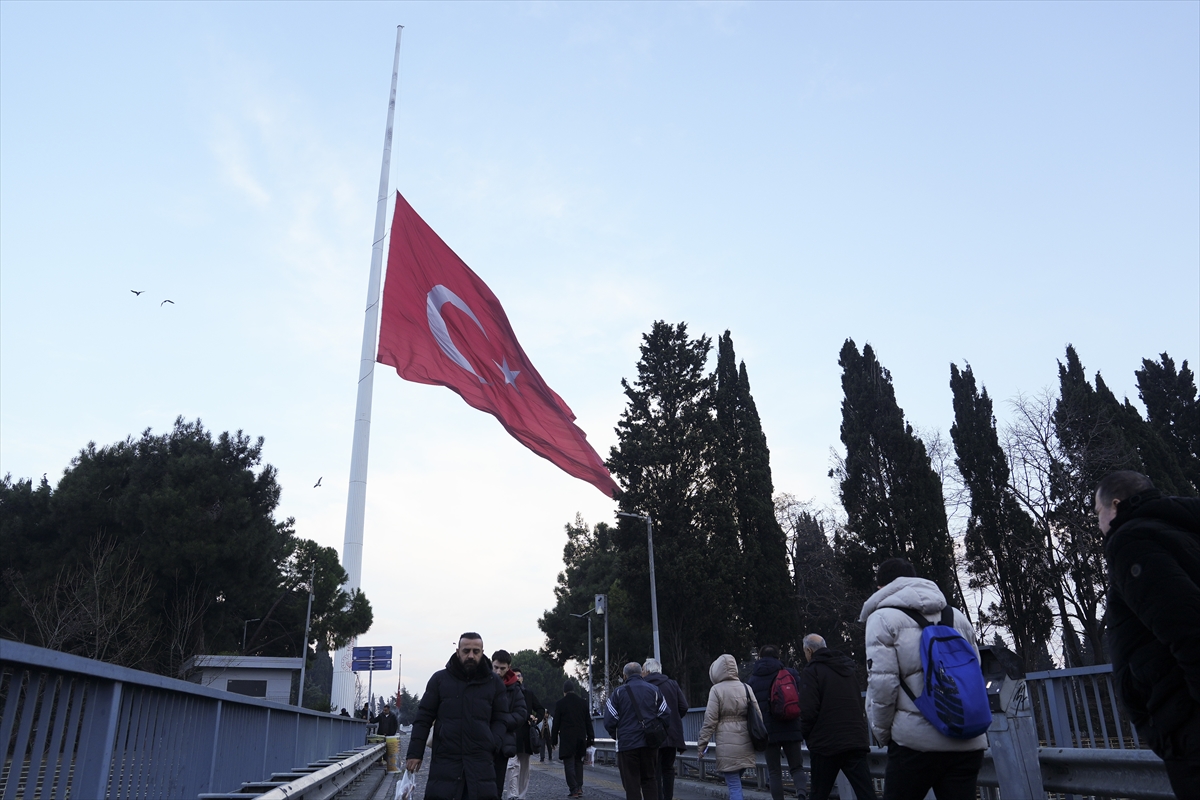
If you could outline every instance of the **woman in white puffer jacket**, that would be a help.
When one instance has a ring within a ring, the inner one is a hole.
[[[731,800],[743,800],[741,773],[743,769],[753,769],[756,764],[756,754],[750,739],[747,715],[750,703],[757,710],[758,704],[752,691],[740,680],[736,660],[731,654],[722,654],[710,665],[709,676],[713,684],[710,690],[704,718],[697,742],[698,750],[702,758],[709,742],[716,738],[716,769],[724,775]]]

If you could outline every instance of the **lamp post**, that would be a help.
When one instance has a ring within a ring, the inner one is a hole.
[[[588,623],[588,680],[589,706],[591,714],[595,714],[595,703],[593,683],[593,660],[592,651],[593,647],[592,626],[592,619],[591,614],[597,609],[593,608],[582,614],[571,614],[572,617],[579,618],[586,618]]]
[[[660,647],[655,571],[651,516],[624,512],[616,512],[620,516],[646,520],[650,579],[652,615],[653,646],[655,659],[662,663]]]
[[[597,594],[595,597],[594,607],[596,614],[604,617],[604,693],[606,700],[610,695],[609,661],[608,628],[607,599],[607,594]]]
[[[254,618],[256,619],[245,620],[244,623],[243,635],[242,652],[245,656],[246,645],[246,641],[247,629],[249,622],[256,622],[261,621],[261,618]]]

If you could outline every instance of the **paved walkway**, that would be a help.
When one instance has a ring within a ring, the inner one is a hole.
[[[567,790],[562,763],[556,760],[543,762],[533,759],[531,763],[531,778],[526,800],[566,800]],[[584,766],[584,800],[624,800],[625,795],[617,769],[613,766]],[[349,787],[338,796],[339,800],[393,800],[398,774],[385,775],[381,783],[382,767],[372,767],[353,786]],[[674,800],[724,800],[729,796],[724,785],[676,779]],[[417,792],[415,800],[424,800],[425,779],[428,773],[428,761],[417,774]],[[770,800],[770,793],[746,789],[744,793],[746,800]]]

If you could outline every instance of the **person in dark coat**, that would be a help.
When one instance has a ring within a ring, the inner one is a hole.
[[[810,753],[811,767],[811,793],[808,800],[828,800],[839,770],[845,775],[854,791],[856,800],[877,800],[868,766],[869,734],[854,661],[839,651],[828,649],[822,636],[810,634],[803,639],[804,654],[808,664],[800,675],[801,728]]]
[[[503,682],[492,672],[490,660],[484,655],[482,639],[477,633],[469,632],[460,636],[458,648],[444,669],[431,676],[417,710],[406,758],[406,770],[413,772],[420,770],[429,733],[435,722],[432,760],[424,797],[428,800],[496,800],[497,796],[493,758],[502,748],[508,711],[508,702]]]
[[[661,692],[642,678],[642,665],[631,661],[623,669],[624,684],[613,692],[606,701],[603,716],[605,729],[616,740],[617,762],[627,800],[659,800],[658,782],[656,778],[659,746],[649,747],[642,722],[658,717],[662,719],[665,727],[669,728],[669,707]]]
[[[768,745],[764,754],[767,765],[769,787],[773,800],[783,800],[784,795],[781,754],[786,756],[798,800],[805,800],[805,793],[802,746],[803,736],[800,719],[788,720],[777,720],[770,712],[770,692],[777,674],[786,666],[780,661],[778,646],[765,645],[760,648],[747,682],[754,694],[762,713],[768,733]],[[799,674],[794,668],[786,667],[789,673],[799,686]]]
[[[1109,577],[1106,627],[1117,691],[1139,733],[1164,761],[1174,793],[1180,798],[1200,798],[1200,498],[1164,497],[1144,474],[1122,470],[1102,478],[1096,491],[1095,504]]]
[[[550,741],[551,745],[559,747],[559,756],[563,763],[570,798],[582,798],[583,780],[583,761],[587,748],[593,745],[595,738],[590,713],[586,702],[573,691],[572,682],[566,681],[563,687],[564,697],[557,702],[554,710]]]
[[[521,800],[525,800],[530,780],[530,757],[533,751],[530,742],[531,727],[538,725],[546,710],[533,691],[525,686],[521,670],[513,669],[519,688],[523,694],[526,713],[522,718],[516,730],[516,765],[515,788],[510,788],[509,796]]]
[[[523,693],[515,672],[511,670],[512,656],[505,650],[501,649],[493,653],[491,660],[493,671],[502,681],[506,690],[507,706],[504,740],[501,752],[495,756],[494,762],[497,792],[501,799],[505,800],[504,788],[507,781],[510,763],[517,756],[517,729],[526,715],[526,707]]]
[[[378,726],[377,730],[377,734],[384,737],[397,735],[398,729],[398,719],[393,713],[390,705],[386,705],[377,719]]]
[[[658,754],[659,758],[657,776],[661,800],[672,800],[676,773],[675,764],[677,754],[684,752],[686,748],[682,723],[682,718],[686,715],[688,708],[687,700],[677,682],[662,673],[660,661],[649,657],[643,664],[642,675],[645,680],[656,687],[667,701],[669,711],[667,737]]]

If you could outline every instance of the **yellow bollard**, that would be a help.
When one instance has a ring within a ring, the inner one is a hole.
[[[397,765],[400,737],[398,735],[385,737],[385,758],[386,772],[391,773],[396,773],[400,771]]]

